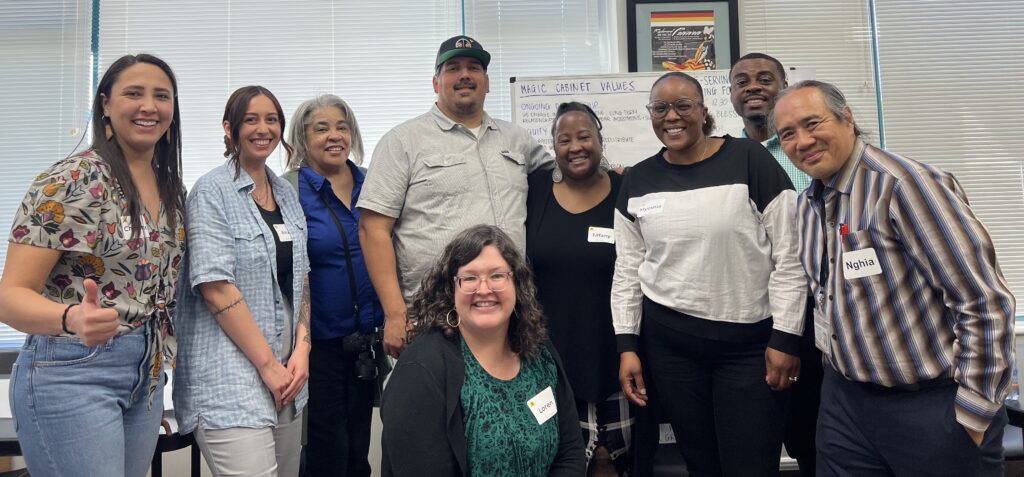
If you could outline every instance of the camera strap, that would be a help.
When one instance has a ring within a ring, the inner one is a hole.
[[[341,236],[346,262],[346,266],[349,279],[349,285],[354,316],[355,332],[360,334],[361,330],[361,320],[356,287],[356,278],[352,262],[352,258],[346,232],[341,222],[325,198],[321,194],[320,198],[336,226]]]

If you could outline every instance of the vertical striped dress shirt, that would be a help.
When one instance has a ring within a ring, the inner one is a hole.
[[[835,369],[850,380],[898,388],[937,378],[953,378],[959,384],[955,402],[957,422],[983,432],[1004,400],[1010,385],[1015,301],[999,268],[989,233],[970,208],[964,191],[952,175],[931,166],[869,146],[858,139],[853,155],[836,175],[823,185],[819,180],[801,194],[797,209],[801,238],[801,259],[816,300],[815,321],[817,343]],[[859,268],[879,266],[880,273],[860,277]],[[870,252],[851,253],[868,249],[874,250],[874,261]]]

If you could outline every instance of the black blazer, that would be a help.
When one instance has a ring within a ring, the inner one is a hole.
[[[467,448],[460,395],[465,376],[465,367],[459,343],[447,340],[440,331],[432,331],[416,338],[403,353],[390,377],[383,395],[380,413],[383,424],[382,447],[382,476],[468,476]],[[559,357],[553,346],[546,342],[545,346],[551,354],[557,367],[558,381],[555,391],[559,429],[559,449],[548,471],[549,476],[577,477],[585,474],[586,464],[574,398]]]

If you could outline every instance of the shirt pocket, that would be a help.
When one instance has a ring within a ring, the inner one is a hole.
[[[879,304],[888,303],[889,287],[887,277],[898,283],[905,277],[894,277],[886,274],[893,272],[882,267],[881,260],[885,258],[886,240],[880,232],[868,229],[852,232],[841,237],[843,253],[841,263],[838,263],[836,269],[843,270],[843,284],[848,294],[852,294],[852,299],[859,303],[868,303],[873,301]],[[868,249],[874,250],[873,265],[881,268],[882,272],[858,278],[846,278],[847,270],[852,270],[856,267],[872,266],[864,260],[852,260],[850,253]]]
[[[504,160],[502,162],[503,169],[505,174],[506,184],[509,184],[510,188],[517,192],[526,193],[528,186],[526,160],[524,154],[510,151],[501,151],[500,154]]]
[[[231,231],[234,239],[235,265],[237,271],[254,272],[269,266],[269,258],[263,233],[258,224],[236,224]]]
[[[466,186],[466,182],[469,178],[468,164],[464,155],[454,154],[428,156],[423,159],[424,167],[422,178],[430,195],[449,197],[456,195]]]

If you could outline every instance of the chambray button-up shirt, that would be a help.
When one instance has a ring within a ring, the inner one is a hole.
[[[255,321],[279,361],[284,364],[294,345],[294,334],[283,327],[296,328],[298,308],[289,314],[277,278],[276,246],[273,233],[261,216],[250,194],[255,184],[243,168],[236,180],[233,166],[226,164],[212,170],[197,181],[186,201],[187,224],[190,246],[179,292],[179,304],[175,320],[179,350],[173,394],[175,412],[182,433],[191,432],[199,423],[210,430],[236,427],[259,428],[274,427],[277,421],[272,395],[263,383],[257,369],[222,329],[207,306],[200,292],[199,284],[224,280],[233,283],[242,293]],[[294,189],[268,169],[273,192],[292,240],[293,264],[293,297],[301,298],[303,280],[309,270],[306,248],[307,237],[305,218]],[[307,386],[295,398],[295,412],[302,411],[307,399]]]

